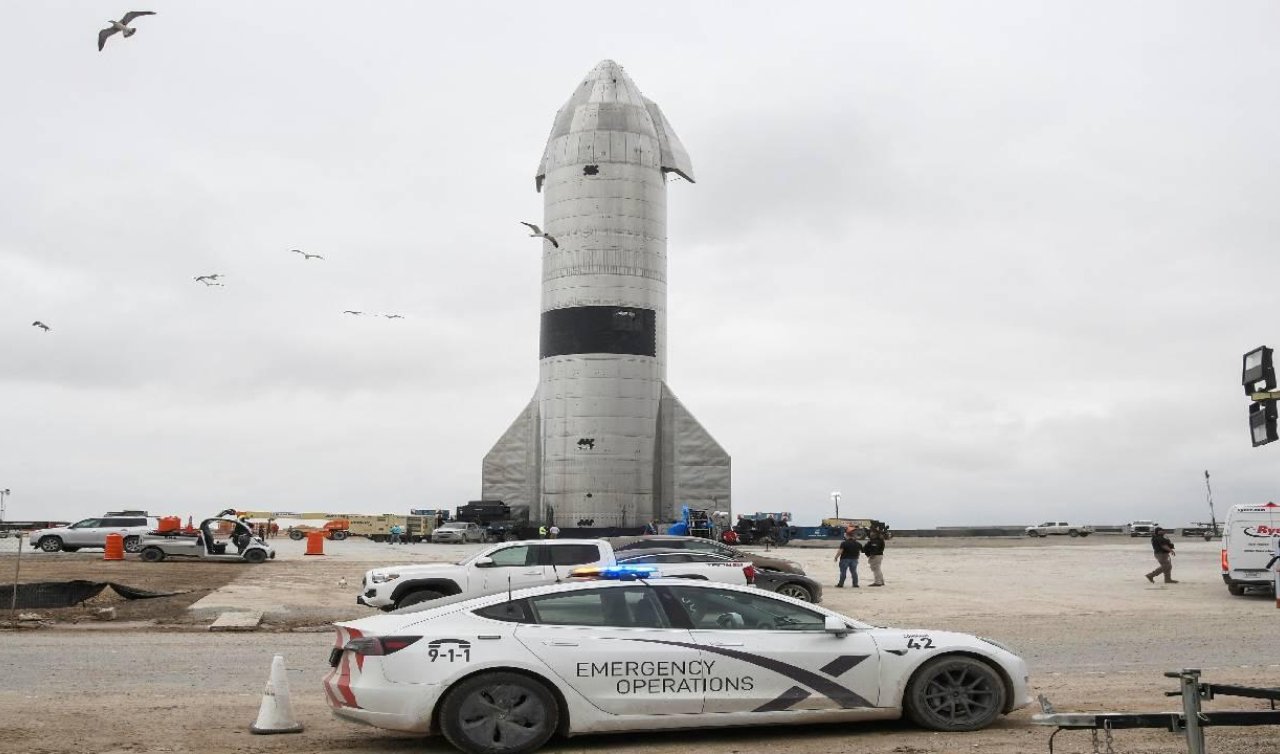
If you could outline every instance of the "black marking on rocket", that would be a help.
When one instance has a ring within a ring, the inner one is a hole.
[[[559,356],[597,353],[656,357],[656,312],[650,309],[610,306],[584,306],[556,309],[541,313],[540,358]]]
[[[782,711],[786,710],[795,704],[811,696],[810,692],[798,686],[792,686],[776,698],[754,709],[753,712],[763,712]]]
[[[820,668],[820,671],[834,677],[840,676],[866,659],[867,655],[844,655],[838,657]]]
[[[583,169],[583,174],[589,176],[598,175],[599,171],[599,165],[585,165]]]
[[[580,449],[584,448],[589,449],[594,449],[595,442],[594,438],[581,438],[577,441],[577,445]]]

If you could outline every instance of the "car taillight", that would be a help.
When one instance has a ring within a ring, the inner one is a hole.
[[[388,636],[384,637],[368,637],[349,640],[343,648],[364,656],[383,656],[395,653],[417,642],[422,637],[410,636]]]
[[[756,568],[752,565],[747,565],[743,567],[743,571],[747,584],[754,584],[756,573]]]
[[[1229,562],[1228,551],[1225,549],[1221,549],[1221,570],[1224,572],[1229,572]]]

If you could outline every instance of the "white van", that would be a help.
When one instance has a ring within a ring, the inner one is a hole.
[[[1237,505],[1232,508],[1225,523],[1221,554],[1222,577],[1230,593],[1234,595],[1242,595],[1247,588],[1270,588],[1274,586],[1275,573],[1267,567],[1280,546],[1280,504],[1271,502],[1260,505]]]

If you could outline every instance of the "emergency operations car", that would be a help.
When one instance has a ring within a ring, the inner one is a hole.
[[[324,687],[330,707],[342,718],[396,731],[438,733],[467,754],[522,754],[541,748],[553,735],[664,729],[854,721],[908,717],[920,726],[939,731],[973,731],[1030,702],[1025,661],[994,641],[945,631],[878,628],[801,601],[743,586],[677,579],[648,579],[640,568],[613,567],[599,580],[569,582],[470,599],[457,598],[336,625],[337,637]]]
[[[1270,568],[1274,567],[1273,558],[1280,553],[1280,505],[1270,502],[1262,505],[1235,505],[1229,512],[1224,528],[1221,549],[1221,567],[1223,580],[1232,595],[1243,595],[1248,588],[1273,588],[1275,575]]]

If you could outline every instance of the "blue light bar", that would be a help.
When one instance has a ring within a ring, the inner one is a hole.
[[[608,580],[631,581],[656,577],[657,569],[650,566],[635,566],[619,565],[621,566],[595,567],[587,567],[574,569],[570,575],[577,578]]]

